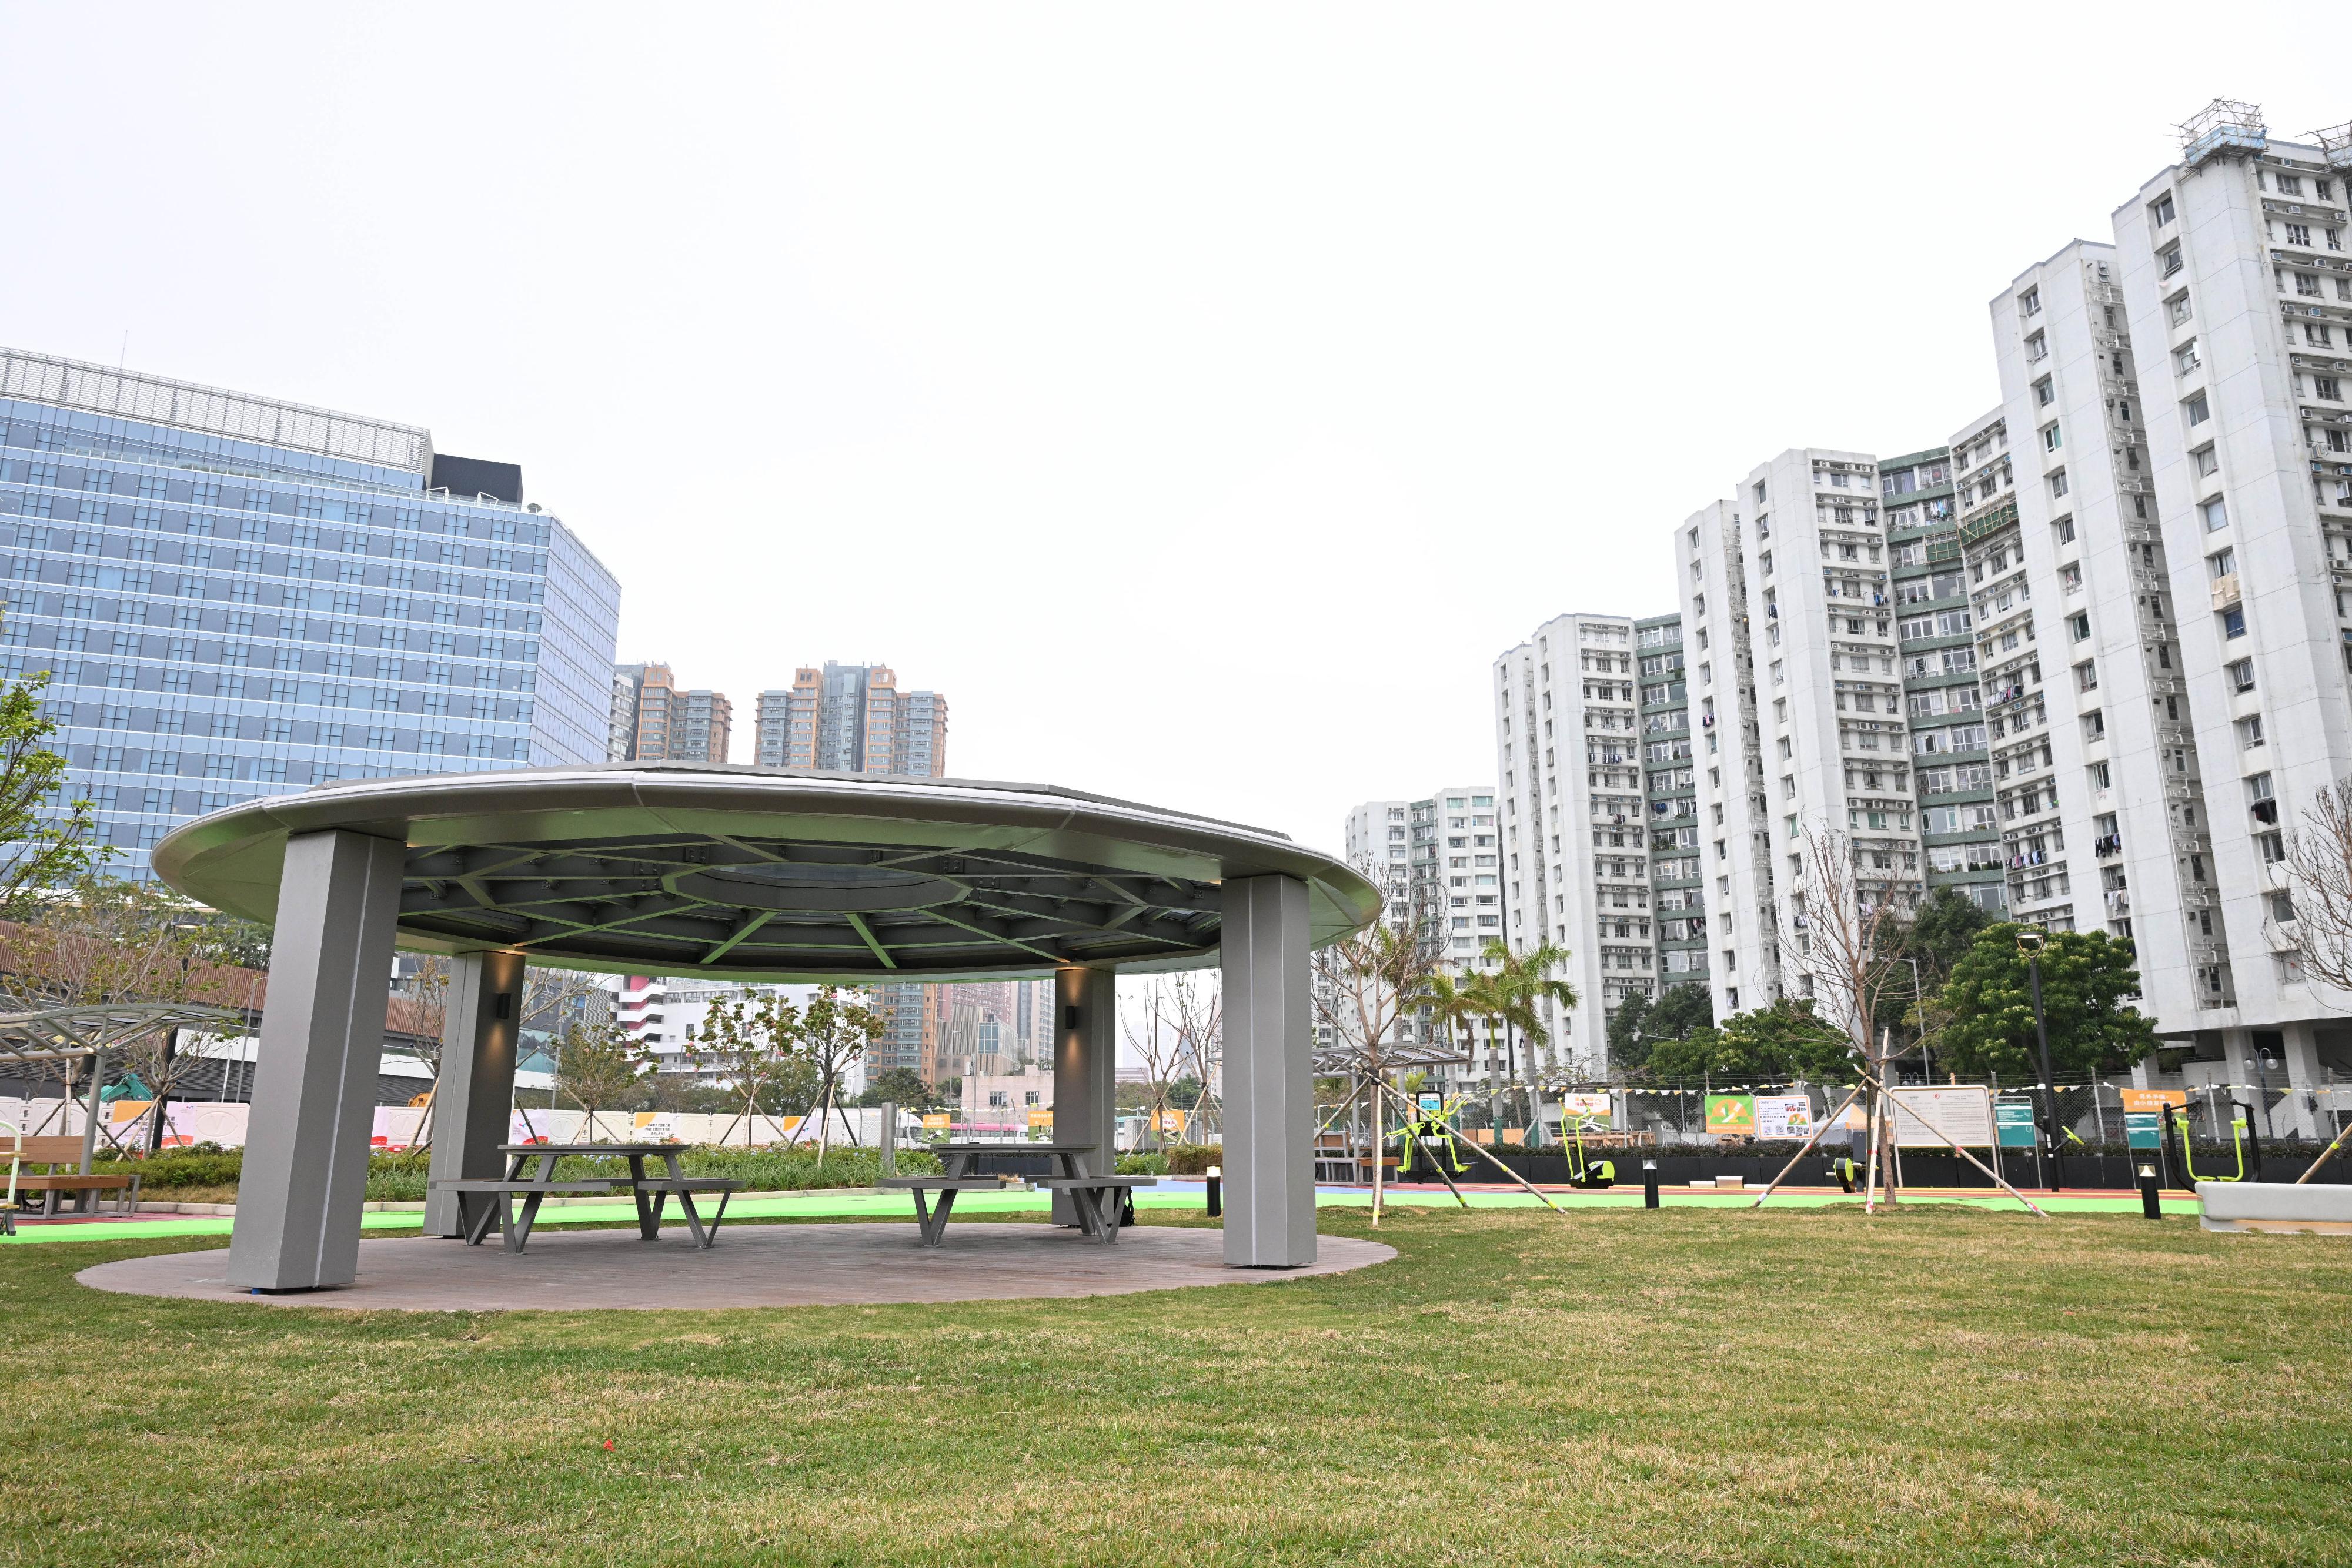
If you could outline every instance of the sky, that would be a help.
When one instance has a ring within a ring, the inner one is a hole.
[[[1793,444],[1901,453],[1934,444],[1997,401],[1985,301],[2073,237],[2108,238],[2111,213],[2172,158],[2176,123],[2218,95],[2261,103],[2276,135],[2352,120],[2335,56],[2279,42],[2308,17],[2283,7],[1980,5],[1973,8],[1506,5],[0,5],[0,342],[429,426],[440,451],[520,463],[530,496],[566,520],[624,584],[619,653],[731,695],[744,761],[755,696],[808,662],[877,660],[950,699],[951,773],[1064,785],[1266,826],[1335,850],[1349,806],[1494,777],[1490,662],[1556,613],[1671,610],[1670,532],[1761,460]]]

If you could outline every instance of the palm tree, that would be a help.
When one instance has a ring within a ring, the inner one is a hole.
[[[1482,957],[1492,967],[1476,977],[1472,985],[1490,997],[1491,1015],[1504,1024],[1507,1049],[1513,1030],[1525,1037],[1530,1050],[1530,1069],[1533,1072],[1533,1052],[1549,1043],[1549,1034],[1542,1020],[1541,1003],[1553,1003],[1564,1012],[1572,1010],[1580,999],[1574,987],[1552,973],[1569,961],[1569,950],[1548,939],[1524,953],[1514,952],[1500,938],[1489,941]],[[1537,1126],[1535,1093],[1529,1088],[1528,1125]]]

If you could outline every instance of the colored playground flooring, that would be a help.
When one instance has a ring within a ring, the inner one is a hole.
[[[1517,1186],[1463,1185],[1461,1201],[1442,1186],[1413,1185],[1388,1187],[1383,1202],[1401,1207],[1540,1208],[1545,1201],[1562,1209],[1643,1207],[1640,1186],[1604,1189],[1544,1188],[1541,1199]],[[730,1205],[726,1222],[856,1219],[913,1223],[910,1199],[902,1194],[833,1194],[820,1190],[804,1195],[744,1198]],[[234,1224],[230,1216],[101,1216],[20,1222],[15,1244],[79,1239],[228,1236]],[[2137,1194],[2073,1191],[2052,1195],[2026,1187],[2027,1197],[2053,1213],[2139,1214],[2141,1203]],[[634,1208],[625,1200],[543,1207],[537,1227],[634,1224]],[[963,1195],[958,1215],[1013,1215],[1043,1212],[1051,1205],[1048,1193],[1016,1190]],[[1957,1205],[2021,1212],[2014,1198],[1982,1189],[1905,1189],[1900,1199],[1905,1204]],[[1171,1183],[1135,1193],[1138,1210],[1202,1214],[1206,1196],[1200,1185]],[[1667,1188],[1662,1192],[1661,1207],[1742,1208],[1753,1207],[1759,1193]],[[1863,1198],[1833,1188],[1783,1188],[1771,1195],[1767,1210],[1862,1206]],[[367,1212],[362,1225],[369,1232],[415,1232],[422,1222],[417,1210]],[[1369,1187],[1318,1187],[1316,1201],[1324,1208],[1370,1208],[1372,1197]],[[2169,1191],[2161,1199],[2166,1213],[2194,1216],[2199,1209],[2193,1195]]]

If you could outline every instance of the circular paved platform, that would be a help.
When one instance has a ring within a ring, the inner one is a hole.
[[[708,1251],[668,1235],[649,1244],[630,1232],[538,1230],[521,1255],[436,1238],[362,1240],[357,1284],[345,1289],[266,1296],[231,1290],[226,1281],[226,1249],[150,1256],[100,1265],[80,1272],[79,1283],[112,1292],[304,1307],[436,1311],[715,1309],[1083,1297],[1202,1286],[1250,1284],[1349,1270],[1392,1259],[1395,1249],[1365,1239],[1322,1236],[1314,1266],[1294,1270],[1232,1270],[1223,1266],[1223,1233],[1213,1229],[1150,1226],[1129,1229],[1108,1249],[1056,1226],[1020,1223],[951,1224],[940,1249],[926,1249],[908,1223],[729,1226]]]

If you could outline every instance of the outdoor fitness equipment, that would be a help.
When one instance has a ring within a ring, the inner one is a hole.
[[[1569,1147],[1570,1184],[1578,1187],[1606,1188],[1614,1185],[1614,1163],[1607,1160],[1588,1161],[1581,1139],[1593,1119],[1580,1116],[1575,1121]]]
[[[2186,1130],[2176,1130],[2174,1107],[2168,1103],[2164,1108],[2167,1134],[2177,1137],[2183,1167],[2192,1188],[2201,1180],[2236,1182],[2247,1179],[2246,1138],[2250,1129],[2251,1109],[2231,1101],[2232,1111],[2247,1111],[2247,1115],[2234,1116],[2231,1123],[2237,1169],[2234,1174],[2225,1176],[2202,1177],[2194,1170],[2192,1141]],[[2259,1180],[2259,1156],[2257,1153],[2255,1174]]]
[[[1436,1110],[1423,1110],[1403,1126],[1407,1169],[1413,1164],[1412,1156],[1427,1142],[1437,1143],[1444,1157],[1451,1158],[1454,1174],[1466,1174],[1469,1167],[1463,1160],[1454,1130],[1448,1124],[1447,1117],[1456,1111],[1464,1097],[1456,1095],[1451,1102],[1443,1102]],[[1432,1155],[1429,1163],[1442,1179],[1446,1179],[1443,1158]]]

